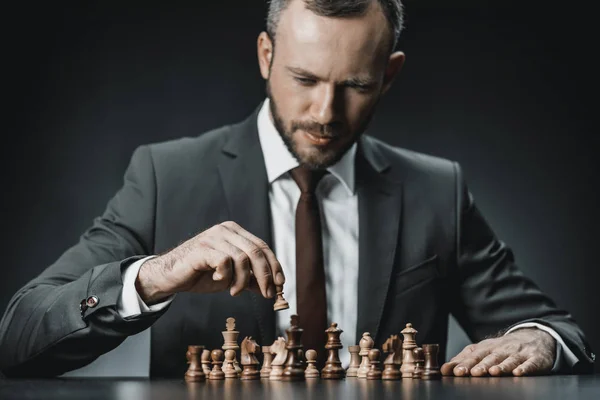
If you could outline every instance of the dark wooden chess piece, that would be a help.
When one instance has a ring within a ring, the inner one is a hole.
[[[424,364],[423,371],[421,374],[421,379],[426,380],[430,380],[441,379],[441,374],[438,362],[439,344],[423,344],[423,352],[425,361]]]
[[[241,375],[241,380],[260,380],[259,362],[256,357],[256,353],[260,353],[260,348],[254,339],[250,336],[251,337],[245,337],[241,344],[241,363],[243,367]]]
[[[272,370],[271,364],[273,359],[273,353],[272,355],[270,346],[262,346],[263,362],[262,367],[260,371],[261,378],[269,378],[271,370]]]
[[[348,346],[348,350],[350,354],[350,361],[348,369],[346,371],[346,377],[357,377],[357,373],[360,366],[360,355],[359,357],[360,346],[356,345],[352,346]]]
[[[288,303],[283,296],[283,286],[277,285],[276,286],[276,299],[273,307],[275,311],[279,311],[285,309],[289,309],[289,305]]]
[[[339,349],[343,348],[340,338],[341,334],[344,331],[337,327],[337,323],[332,323],[330,327],[325,331],[327,335],[327,341],[324,348],[328,350],[328,357],[324,367],[321,372],[321,379],[343,379],[345,376],[345,370],[341,366],[341,362],[339,358]]]
[[[213,367],[209,375],[209,380],[225,380],[225,375],[221,367],[223,363],[224,355],[223,351],[220,349],[216,349],[211,352]]]
[[[424,361],[424,356],[423,349],[422,347],[418,347],[413,349],[413,354],[415,361],[415,368],[413,372],[413,378],[416,379],[420,379],[423,371]]]
[[[382,379],[382,372],[379,366],[380,364],[380,351],[375,348],[370,350],[368,356],[370,363],[370,369],[367,375],[367,380],[378,380]]]
[[[320,374],[316,366],[315,366],[317,358],[317,352],[312,349],[308,349],[305,354],[306,358],[307,366],[304,373],[305,374],[305,378],[309,379],[314,378],[319,378]]]
[[[413,349],[417,347],[415,339],[416,334],[418,331],[414,329],[411,323],[407,323],[406,328],[401,331],[404,337],[402,348],[403,352],[402,365],[400,369],[403,378],[411,378],[415,367],[415,363],[413,355]]]
[[[288,356],[286,361],[281,379],[285,381],[292,381],[303,380],[305,376],[304,372],[306,367],[303,358],[303,346],[301,343],[301,337],[304,330],[298,326],[298,315],[291,315],[290,327],[286,330],[287,336],[287,341],[286,348],[288,351]]]
[[[211,351],[207,349],[206,349],[202,351],[201,358],[201,363],[204,374],[205,372],[205,374],[207,378],[211,371],[211,360],[210,362],[211,356]]]
[[[204,350],[204,346],[200,345],[189,345],[186,354],[187,361],[189,365],[189,367],[185,374],[185,381],[190,382],[198,382],[205,381],[206,376],[202,368],[202,365],[200,360],[201,354]]]
[[[384,343],[382,346],[383,351],[388,354],[384,361],[384,369],[382,375],[382,380],[397,380],[401,379],[401,374],[400,369],[398,363],[398,359],[401,355],[402,351],[401,347],[402,343],[398,335],[391,335]]]

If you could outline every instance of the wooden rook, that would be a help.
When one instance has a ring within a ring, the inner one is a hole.
[[[401,332],[404,337],[402,348],[403,352],[402,365],[400,369],[403,378],[412,378],[413,373],[415,366],[413,351],[417,346],[415,339],[416,334],[418,331],[414,329],[411,323],[407,323],[405,328]]]
[[[256,352],[260,353],[260,347],[253,338],[250,336],[243,339],[241,346],[241,363],[243,367],[243,370],[241,374],[241,380],[260,380],[259,362],[256,356]]]
[[[260,371],[260,374],[261,378],[269,378],[271,370],[272,370],[271,363],[273,359],[273,353],[272,355],[270,346],[262,346],[263,362],[262,367]]]
[[[201,355],[205,347],[201,345],[189,345],[186,353],[187,363],[190,365],[184,376],[186,382],[198,382],[205,381],[206,375],[202,368],[201,359]]]
[[[423,371],[424,361],[424,356],[423,349],[422,347],[418,347],[413,349],[413,354],[415,361],[415,368],[413,372],[413,378],[416,379],[421,379],[421,375]]]
[[[382,373],[380,367],[380,351],[375,348],[370,350],[368,354],[368,358],[370,362],[370,368],[367,374],[367,380],[382,380]]]
[[[225,380],[225,375],[221,367],[223,363],[224,357],[224,352],[220,349],[214,349],[211,353],[213,368],[209,375],[209,380]]]
[[[317,359],[317,352],[312,349],[307,350],[305,355],[306,357],[307,366],[304,373],[306,379],[319,378],[320,374],[315,364]]]
[[[365,332],[359,342],[360,352],[359,350],[359,355],[361,358],[361,363],[357,372],[357,378],[366,379],[368,372],[370,368],[370,363],[368,358],[368,354],[370,350],[374,347],[374,341],[371,336],[369,332]]]
[[[350,354],[350,361],[348,369],[346,371],[346,377],[357,377],[357,373],[360,365],[360,355],[359,357],[360,346],[356,345],[347,347]]]
[[[285,363],[287,359],[288,353],[285,340],[283,337],[280,337],[274,341],[274,343],[270,346],[272,355],[275,355],[271,363],[271,372],[268,380],[281,380]]]
[[[438,362],[439,344],[423,344],[424,363],[423,370],[421,374],[421,379],[426,380],[432,380],[441,379],[441,375],[439,366]]]
[[[345,376],[345,369],[341,367],[341,362],[339,358],[339,349],[343,348],[340,338],[341,334],[344,331],[337,327],[337,323],[332,323],[330,327],[325,332],[327,335],[327,341],[325,345],[325,349],[328,350],[328,357],[324,367],[321,372],[321,379],[343,379]]]
[[[211,356],[211,351],[207,349],[202,350],[201,359],[201,363],[203,371],[205,374],[207,378],[210,373],[211,371],[211,360],[210,362]]]
[[[234,350],[236,352],[236,356],[234,359],[234,366],[239,376],[241,373],[241,368],[238,361],[237,356],[237,352],[240,348],[237,341],[240,332],[236,330],[236,323],[235,319],[230,317],[226,321],[226,330],[222,332],[224,343],[222,347],[224,351],[230,350]]]
[[[384,343],[382,346],[383,351],[388,354],[384,361],[384,369],[382,375],[382,380],[397,380],[401,379],[401,374],[400,369],[402,349],[401,350],[402,342],[398,335],[391,335]]]
[[[289,309],[289,305],[288,303],[283,296],[283,286],[277,285],[276,286],[276,299],[273,307],[275,311],[281,311],[279,310]]]
[[[288,355],[281,378],[285,381],[293,381],[302,380],[306,377],[304,373],[306,367],[303,358],[303,346],[301,343],[301,337],[304,330],[298,326],[298,315],[291,315],[290,327],[286,330],[287,336],[287,341],[286,348],[288,351]]]
[[[238,372],[236,371],[234,363],[236,355],[235,350],[229,349],[224,352],[225,358],[225,363],[224,361],[223,371],[225,375],[225,379],[238,379]]]

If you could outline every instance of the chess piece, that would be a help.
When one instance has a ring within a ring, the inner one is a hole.
[[[357,372],[357,377],[362,379],[366,379],[368,372],[370,368],[370,363],[368,358],[368,354],[370,350],[374,347],[374,342],[369,332],[365,332],[359,342],[360,352],[359,350],[359,355],[361,358],[361,363]]]
[[[368,358],[370,362],[370,369],[367,375],[367,380],[378,380],[382,379],[382,374],[381,370],[379,366],[380,362],[379,360],[380,356],[380,351],[375,348],[370,350],[368,354]]]
[[[260,352],[260,348],[254,339],[250,336],[251,337],[245,337],[241,345],[241,363],[243,367],[243,370],[241,374],[241,380],[256,380],[260,379],[259,362],[256,357],[256,353]]]
[[[298,326],[298,315],[291,315],[290,327],[286,330],[287,338],[287,342],[286,347],[288,351],[288,356],[284,368],[282,376],[282,380],[287,381],[303,380],[305,375],[304,376],[305,364],[302,355],[302,351],[303,347],[301,343],[301,337],[304,330]]]
[[[269,378],[271,380],[280,380],[283,373],[284,365],[287,359],[288,353],[285,340],[283,337],[279,337],[270,347],[271,349],[271,353],[275,355],[271,363],[271,372]]]
[[[421,374],[421,379],[426,380],[430,380],[441,379],[441,375],[439,366],[438,362],[439,344],[423,344],[424,363],[423,370]]]
[[[411,378],[415,367],[415,363],[413,353],[413,349],[417,347],[415,336],[418,331],[412,327],[412,323],[407,323],[406,328],[401,331],[404,337],[402,348],[403,352],[402,365],[400,369],[403,378]]]
[[[261,378],[269,378],[270,373],[272,369],[271,364],[271,363],[273,359],[273,355],[271,352],[270,346],[262,346],[262,352],[264,357],[263,362],[262,369],[261,367],[260,374]]]
[[[306,379],[315,378],[319,378],[319,371],[315,365],[317,360],[317,353],[314,349],[310,349],[305,353],[307,365],[304,374]]]
[[[209,380],[225,380],[225,375],[221,367],[223,363],[224,355],[223,351],[220,349],[216,349],[211,352],[213,367],[209,375]]]
[[[273,307],[275,311],[281,311],[279,310],[289,309],[289,305],[288,303],[283,296],[283,286],[277,285],[276,286],[276,299]]]
[[[351,356],[349,366],[346,371],[346,377],[357,377],[358,369],[360,365],[360,355],[359,357],[360,346],[356,345],[352,346],[347,347]]]
[[[229,349],[224,352],[225,357],[225,361],[223,369],[225,379],[238,379],[238,374],[236,370],[234,365],[234,361],[236,356],[235,350]]]
[[[205,374],[207,378],[211,371],[211,360],[210,362],[211,355],[211,351],[207,349],[206,349],[202,351],[201,358],[201,363],[204,374],[205,372]]]
[[[330,327],[325,331],[327,335],[327,341],[325,345],[325,349],[328,350],[328,357],[324,367],[321,372],[321,379],[343,379],[345,376],[345,370],[341,366],[341,362],[339,358],[339,349],[343,348],[340,338],[342,332],[344,331],[337,327],[337,323],[332,323]]]
[[[239,335],[239,331],[236,331],[236,323],[235,319],[230,317],[226,321],[226,330],[222,332],[224,343],[222,347],[224,351],[228,350],[232,350],[236,351],[236,356],[234,359],[234,366],[239,376],[241,371],[238,361],[237,356],[237,351],[240,348],[237,341]]]
[[[400,368],[398,364],[400,362],[401,364],[400,356],[402,352],[401,348],[402,342],[398,335],[391,335],[384,343],[382,346],[383,351],[388,354],[384,361],[384,369],[382,375],[382,380],[397,380],[401,379],[401,375]]]
[[[415,361],[415,368],[413,372],[413,378],[416,379],[420,379],[423,371],[424,361],[424,356],[423,349],[422,347],[418,347],[413,349],[413,354]]]
[[[184,376],[186,382],[198,382],[205,381],[206,377],[205,373],[203,372],[202,365],[200,361],[201,354],[204,350],[204,346],[198,345],[189,345],[186,354],[187,361],[189,365],[189,367]]]

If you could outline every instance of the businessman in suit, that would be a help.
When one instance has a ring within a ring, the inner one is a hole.
[[[151,327],[151,377],[181,377],[187,367],[182,359],[188,344],[203,344],[210,348],[221,347],[225,318],[234,316],[239,330],[268,346],[289,324],[289,314],[298,313],[303,326],[305,347],[324,353],[324,328],[336,321],[343,330],[344,347],[357,343],[363,332],[370,332],[379,348],[388,335],[400,332],[408,321],[415,325],[420,343],[440,343],[444,355],[449,313],[453,314],[474,342],[442,366],[443,374],[461,376],[529,375],[556,372],[590,372],[595,358],[580,329],[566,311],[561,310],[517,269],[510,248],[497,238],[476,207],[458,163],[392,147],[364,133],[381,96],[389,89],[406,56],[395,49],[403,18],[401,1],[361,1],[275,0],[270,5],[266,31],[258,37],[257,48],[260,71],[267,83],[267,99],[244,121],[194,137],[138,147],[133,155],[122,187],[76,245],[13,296],[0,325],[1,370],[9,376],[53,376],[85,365],[134,334]],[[291,309],[275,314],[273,305],[276,285],[282,285]],[[343,364],[348,365],[348,355],[341,351]]]

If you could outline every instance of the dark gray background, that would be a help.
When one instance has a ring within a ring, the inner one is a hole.
[[[123,172],[136,145],[190,135],[242,119],[264,98],[264,86],[256,62],[255,39],[264,26],[265,6],[264,1],[221,1],[211,6],[203,2],[83,2],[73,5],[27,5],[5,9],[4,57],[4,98],[9,103],[2,147],[3,186],[3,255],[0,306],[3,311],[13,293],[57,258],[89,226],[121,184]],[[512,246],[522,269],[580,323],[596,352],[600,351],[597,248],[599,220],[597,182],[599,141],[592,106],[596,92],[592,12],[565,2],[415,0],[406,2],[406,28],[399,45],[408,59],[394,87],[382,102],[369,132],[396,145],[460,161],[477,201],[499,236]],[[451,350],[460,348],[466,339],[452,326]]]

